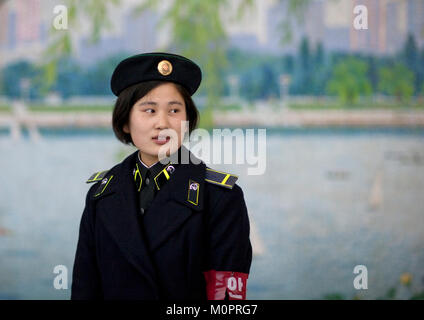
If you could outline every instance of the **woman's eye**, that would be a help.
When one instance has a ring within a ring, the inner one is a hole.
[[[149,108],[150,109],[146,109],[145,112],[149,113],[153,113],[155,111],[153,109]]]
[[[171,109],[171,113],[176,113],[180,111],[177,109]]]

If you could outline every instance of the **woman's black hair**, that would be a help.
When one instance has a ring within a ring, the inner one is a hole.
[[[133,144],[131,136],[123,130],[124,126],[129,124],[129,120],[130,112],[135,103],[149,92],[155,88],[167,82],[159,81],[146,81],[131,86],[123,90],[119,95],[115,103],[112,118],[112,124],[115,135],[120,141],[126,144]],[[187,119],[189,122],[189,134],[196,128],[199,120],[199,113],[188,91],[182,86],[176,83],[174,83],[178,91],[184,99],[186,111]]]

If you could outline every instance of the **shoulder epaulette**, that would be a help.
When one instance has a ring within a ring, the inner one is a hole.
[[[90,176],[90,178],[85,182],[88,183],[96,182],[100,181],[106,176],[109,171],[110,170],[105,170],[107,171],[103,171],[97,172]]]
[[[206,168],[205,181],[217,185],[227,188],[232,189],[234,185],[238,178],[238,176],[232,174],[214,170],[209,168]]]

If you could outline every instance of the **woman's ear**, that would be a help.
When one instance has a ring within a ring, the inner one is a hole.
[[[125,124],[123,127],[123,129],[124,133],[129,134],[130,134],[130,132],[128,124]]]

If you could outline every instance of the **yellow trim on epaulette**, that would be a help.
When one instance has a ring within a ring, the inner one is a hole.
[[[206,181],[213,184],[232,189],[235,183],[235,182],[238,178],[238,176],[236,175],[220,171],[208,168],[206,168],[207,170],[205,180]],[[222,175],[225,175],[224,178],[220,178],[218,181],[218,178],[212,180],[213,178],[209,173],[208,175],[208,171],[210,172],[214,172],[218,173]],[[231,176],[236,178],[233,184],[228,184],[226,183]]]
[[[207,170],[220,173],[226,175],[229,173],[224,172],[209,168],[206,168],[206,170]],[[230,175],[232,175],[231,173]]]
[[[103,171],[102,171],[95,173],[92,175],[90,177],[86,182],[86,183],[90,183],[94,182],[101,181],[105,175],[103,175],[101,174],[109,171],[107,170]],[[94,177],[92,176],[95,175]],[[92,177],[94,178],[91,178]]]
[[[211,180],[207,179],[204,180],[210,183],[218,185],[232,189],[233,185],[230,185],[226,184]]]
[[[230,173],[229,175],[228,173],[222,182],[222,184],[226,184],[225,183],[228,179],[230,177]]]
[[[112,174],[108,179],[107,182],[101,191],[94,195],[94,197],[96,197],[102,194],[105,190],[111,180],[112,180],[113,176]]]

